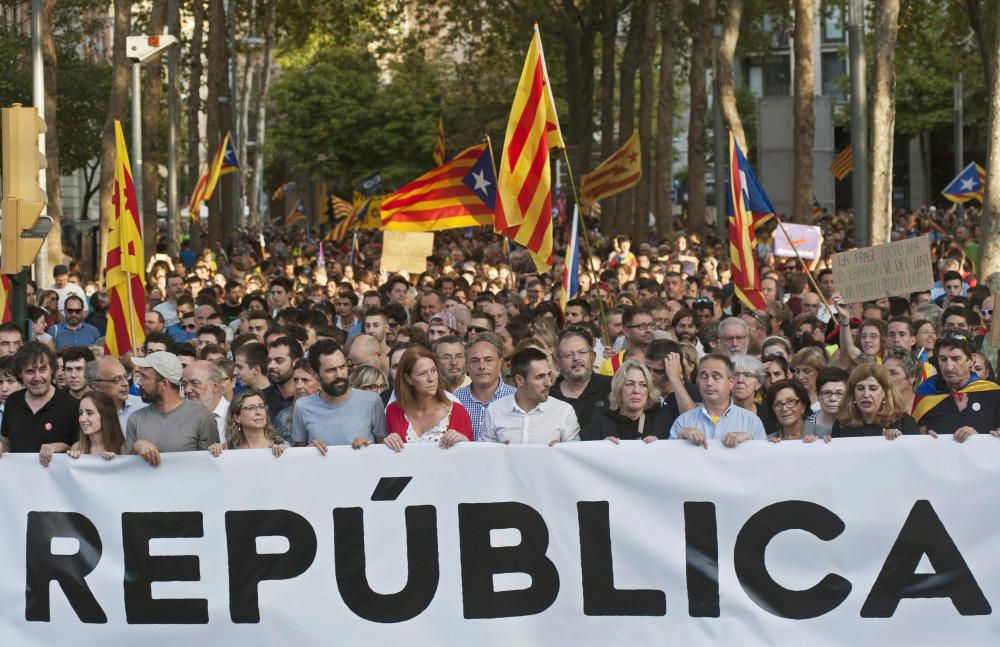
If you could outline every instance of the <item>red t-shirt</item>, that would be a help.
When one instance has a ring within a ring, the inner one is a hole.
[[[393,401],[386,410],[386,426],[387,434],[396,433],[405,443],[407,439],[407,431],[409,427],[409,423],[398,403]],[[474,440],[471,420],[465,409],[458,403],[453,402],[450,414],[448,428],[453,429],[467,437],[470,441]]]

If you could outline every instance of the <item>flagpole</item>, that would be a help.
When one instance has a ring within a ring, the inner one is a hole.
[[[600,295],[600,286],[597,275],[593,267],[591,260],[593,255],[588,236],[586,222],[581,222],[580,232],[582,231],[586,249],[587,257],[585,264],[592,278],[592,284],[598,288],[599,319],[605,340],[606,347],[611,348],[614,342],[610,337],[607,322],[604,302]],[[580,201],[571,165],[566,148],[561,148],[567,169],[567,174],[571,187],[576,205],[580,205]]]
[[[131,279],[132,273],[125,271],[127,282],[127,311],[128,309],[127,327],[129,334],[130,350],[133,355],[136,353],[135,330],[135,321],[132,319],[135,314],[134,310]],[[122,355],[119,351],[119,357]]]

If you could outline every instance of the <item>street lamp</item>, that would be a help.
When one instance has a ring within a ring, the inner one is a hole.
[[[168,49],[176,46],[180,43],[175,35],[144,35],[142,36],[130,36],[126,38],[126,47],[127,57],[133,62],[132,69],[132,122],[134,182],[137,205],[140,215],[143,210],[142,151],[140,73],[142,63],[150,61]]]

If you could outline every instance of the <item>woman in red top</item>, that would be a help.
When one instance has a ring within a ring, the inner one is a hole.
[[[386,411],[387,434],[384,443],[396,452],[401,451],[405,443],[420,442],[436,443],[443,448],[448,448],[459,442],[474,440],[471,421],[463,406],[447,398],[434,355],[422,345],[405,350],[397,369],[395,386],[396,400],[389,405]]]

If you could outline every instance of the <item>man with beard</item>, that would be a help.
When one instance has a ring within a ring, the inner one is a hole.
[[[320,391],[312,395],[300,398],[295,405],[292,423],[292,437],[295,446],[315,446],[325,455],[328,445],[350,445],[357,450],[384,438],[386,434],[385,411],[378,394],[349,387],[349,366],[347,358],[339,344],[329,339],[321,339],[310,349],[309,362],[320,383]]]
[[[97,328],[83,321],[85,310],[84,300],[72,293],[66,299],[64,311],[66,320],[48,329],[48,333],[52,336],[57,350],[70,346],[90,346],[96,343],[101,335]]]
[[[224,376],[222,370],[212,363],[205,360],[196,360],[184,369],[182,384],[184,397],[188,400],[197,403],[211,413],[217,424],[220,439],[224,441],[227,415],[230,402],[223,397],[222,388],[222,383]]]
[[[466,359],[465,346],[460,337],[453,335],[449,335],[439,339],[433,349],[440,368],[440,375],[443,379],[446,391],[453,393],[461,387],[468,385],[471,381],[466,374]]]
[[[15,370],[25,388],[9,395],[4,404],[4,412],[0,429],[0,454],[8,451],[30,453],[41,452],[49,457],[53,454],[67,451],[79,436],[78,401],[52,384],[52,372],[55,365],[55,357],[48,347],[38,342],[29,342],[14,356]]]
[[[144,357],[133,357],[134,377],[143,401],[151,405],[136,411],[129,417],[126,428],[126,453],[137,454],[153,467],[159,466],[162,453],[205,450],[211,445],[219,442],[218,426],[212,415],[202,407],[181,397],[180,390],[183,374],[183,368],[177,356],[172,353],[160,351]]]
[[[611,378],[593,372],[593,366],[596,356],[593,350],[593,337],[582,327],[574,327],[567,330],[560,335],[555,352],[559,370],[559,375],[550,392],[550,396],[568,403],[574,408],[581,430],[581,437],[587,437],[594,414],[606,410],[609,404]]]
[[[268,406],[271,422],[281,411],[290,406],[294,399],[294,385],[292,381],[295,362],[303,357],[303,353],[300,343],[291,337],[285,336],[273,340],[268,346],[267,376],[272,385],[263,392],[265,401]]]

